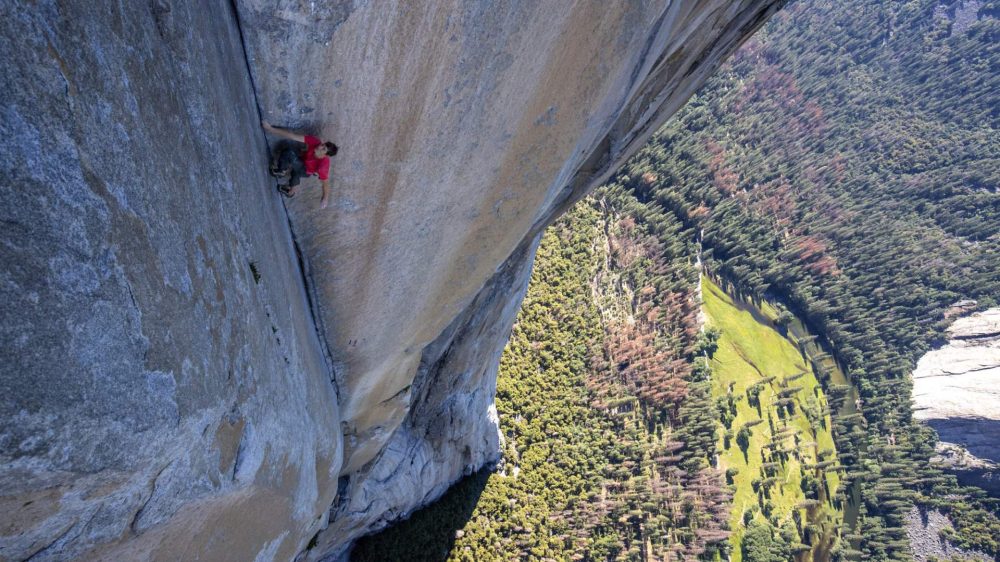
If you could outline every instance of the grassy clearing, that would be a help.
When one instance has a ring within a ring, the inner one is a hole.
[[[812,549],[799,555],[801,560],[819,559],[832,541],[842,515],[826,500],[839,485],[836,470],[824,470],[812,466],[823,460],[837,462],[826,399],[809,363],[796,345],[769,325],[778,312],[765,304],[758,310],[735,301],[711,280],[704,278],[702,283],[704,307],[708,326],[722,331],[711,361],[713,395],[724,412],[719,464],[723,470],[734,469],[738,471],[732,478],[735,491],[730,521],[734,562],[743,559],[739,547],[744,528],[744,512],[754,510],[752,519],[767,520],[776,527],[795,525],[801,542],[812,545]],[[806,473],[818,482],[808,498],[803,485]],[[758,404],[751,404],[754,387],[759,389]],[[806,525],[815,527],[806,533]]]

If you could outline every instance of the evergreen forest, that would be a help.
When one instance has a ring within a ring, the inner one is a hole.
[[[410,560],[415,549],[433,560],[910,560],[913,556],[904,526],[913,507],[940,509],[953,521],[947,537],[953,544],[1000,560],[1000,501],[958,482],[931,462],[937,435],[912,418],[910,374],[919,356],[942,342],[945,328],[957,317],[1000,302],[1000,2],[971,0],[849,1],[815,0],[790,4],[748,42],[612,180],[547,231],[539,249],[531,285],[501,363],[496,400],[506,444],[500,466],[470,477],[438,502],[355,548],[354,560]]]

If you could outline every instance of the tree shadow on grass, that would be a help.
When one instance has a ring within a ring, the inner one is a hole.
[[[436,562],[446,561],[455,544],[457,531],[463,528],[470,518],[489,479],[493,474],[492,470],[483,469],[464,478],[454,485],[438,500],[414,513],[408,518],[398,522],[378,533],[361,538],[352,550],[350,557],[351,562],[391,562],[395,561]]]

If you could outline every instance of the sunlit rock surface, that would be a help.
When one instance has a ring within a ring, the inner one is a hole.
[[[419,7],[407,2],[340,2],[324,8],[278,9],[268,0],[238,2],[251,68],[264,116],[275,124],[313,131],[342,145],[334,162],[334,197],[329,212],[317,212],[317,190],[292,203],[294,226],[309,257],[327,337],[338,366],[347,450],[344,472],[352,472],[374,458],[407,413],[412,396],[409,392],[424,350],[469,304],[515,249],[525,245],[566,206],[612,170],[685,100],[720,61],[764,18],[768,1],[545,2],[437,2]]]
[[[956,472],[963,482],[981,486],[1000,496],[1000,308],[995,308],[955,320],[949,331],[949,344],[923,355],[914,371],[914,416],[928,424],[938,432],[940,439],[937,450],[939,459]]]
[[[44,1],[6,4],[2,30],[2,233],[0,411],[0,558],[66,558],[287,560],[313,543],[306,557],[334,556],[355,537],[437,496],[463,473],[496,459],[498,448],[493,398],[496,364],[524,289],[539,232],[568,206],[601,181],[675,111],[727,55],[776,9],[776,1],[518,2],[214,2],[62,3]],[[320,211],[316,185],[290,202],[290,223],[265,173],[268,148],[257,124],[263,118],[336,140],[343,150],[334,160],[332,208]]]
[[[316,212],[316,190],[291,204],[294,227],[309,257],[329,346],[336,362],[344,423],[346,492],[350,500],[333,514],[338,523],[319,542],[342,542],[341,525],[360,530],[409,510],[437,494],[458,475],[450,465],[459,454],[483,459],[485,439],[476,431],[469,444],[451,440],[445,468],[424,462],[425,430],[408,418],[418,398],[413,393],[422,379],[446,380],[485,368],[479,357],[500,353],[512,315],[496,313],[519,293],[505,288],[523,284],[536,235],[564,209],[605,178],[687,99],[715,66],[775,8],[772,2],[441,2],[415,9],[404,3],[344,3],[330,9],[274,12],[268,2],[239,2],[249,61],[264,115],[275,124],[310,130],[341,145],[341,153],[334,160],[334,196],[329,212]],[[434,375],[443,332],[460,317],[473,317],[469,329],[485,333],[475,343],[483,352],[448,362],[449,375]],[[492,371],[485,382],[490,392],[478,392],[452,424],[459,428],[487,411],[492,401]],[[525,272],[518,283],[496,283],[498,265]],[[365,489],[371,477],[381,482],[387,473],[401,483]],[[474,318],[502,318],[489,334]],[[415,463],[399,465],[399,450],[415,457]],[[386,501],[397,508],[384,512],[368,507]]]

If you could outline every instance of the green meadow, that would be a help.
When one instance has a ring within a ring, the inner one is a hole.
[[[711,354],[712,392],[719,409],[721,428],[719,464],[735,492],[729,526],[732,530],[733,561],[742,561],[741,541],[748,524],[753,520],[771,525],[775,535],[782,535],[798,560],[824,560],[835,540],[842,515],[829,500],[839,483],[836,455],[827,400],[805,354],[773,325],[779,312],[765,302],[758,307],[737,301],[706,277],[702,279],[703,307],[706,317],[706,329],[719,332],[717,349]]]

